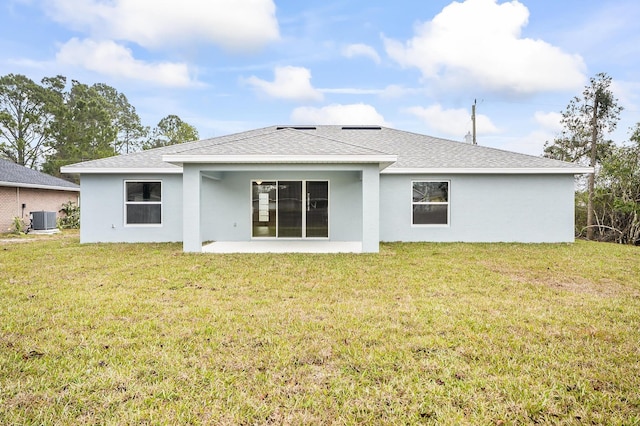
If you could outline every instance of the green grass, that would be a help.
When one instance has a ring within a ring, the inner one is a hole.
[[[0,242],[0,424],[506,424],[640,424],[640,248],[582,241],[571,245],[469,244],[383,244],[379,255],[206,255],[182,254],[180,244],[78,244],[76,233],[24,242]]]

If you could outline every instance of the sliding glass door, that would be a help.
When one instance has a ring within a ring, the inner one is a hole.
[[[300,181],[279,181],[277,189],[277,208],[278,228],[277,236],[287,238],[301,238],[303,235],[303,219],[302,215],[303,197],[302,189],[303,183]]]
[[[252,237],[291,238],[328,238],[328,181],[261,181],[257,180],[252,182]]]
[[[328,237],[328,182],[324,181],[306,181],[306,237],[324,238]]]
[[[277,182],[266,182],[258,181],[252,183],[252,233],[253,237],[276,237],[277,233],[276,206]]]

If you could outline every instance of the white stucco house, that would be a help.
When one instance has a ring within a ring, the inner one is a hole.
[[[331,251],[340,246],[346,251],[378,252],[380,241],[481,242],[570,242],[574,240],[574,175],[593,171],[574,164],[376,126],[273,126],[240,133],[70,165],[63,168],[61,172],[80,174],[82,205],[80,242],[182,242],[185,252],[207,251],[216,244],[237,243],[255,249],[266,242],[290,251],[303,251],[312,245],[315,251]]]

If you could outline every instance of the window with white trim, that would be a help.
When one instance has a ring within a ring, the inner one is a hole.
[[[162,181],[125,181],[125,225],[158,225],[162,224]]]
[[[449,225],[449,181],[412,181],[412,225]]]

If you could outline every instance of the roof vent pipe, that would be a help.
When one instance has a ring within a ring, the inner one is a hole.
[[[464,139],[465,143],[472,144],[473,142],[473,137],[470,131],[468,131],[468,132],[464,137]]]

